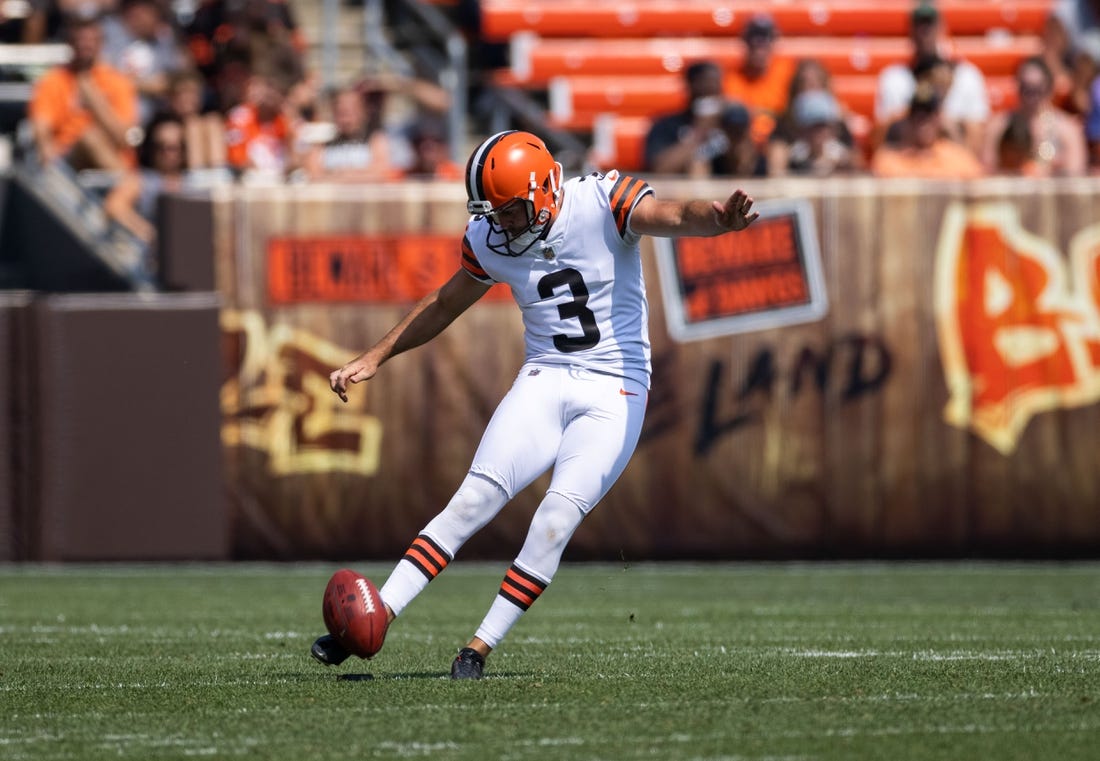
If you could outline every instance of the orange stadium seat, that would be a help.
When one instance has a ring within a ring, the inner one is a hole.
[[[780,32],[787,36],[840,35],[905,36],[908,31],[912,0],[837,0],[830,2],[764,3],[751,0],[623,0],[594,3],[590,0],[482,0],[482,34],[487,41],[506,41],[516,32],[533,31],[545,37],[649,37],[675,35],[728,37],[739,34],[749,18],[761,9],[771,13]],[[1041,30],[1056,0],[941,0],[937,4],[949,32],[954,35],[983,35],[991,29],[1006,28],[1033,34]]]
[[[585,125],[592,130],[593,160],[603,169],[617,168],[626,171],[642,170],[644,162],[644,142],[652,121],[652,115],[628,115],[607,112],[596,114],[579,114],[573,127],[581,127],[580,118],[587,117]],[[839,77],[838,85],[844,90],[839,95],[853,112],[869,114],[873,104],[874,90],[873,79],[866,76]],[[1016,93],[1014,79],[1008,76],[987,79],[990,92],[991,104],[994,111],[1011,108],[1016,105]],[[867,135],[861,135],[856,140],[863,140]]]
[[[558,128],[590,135],[598,160],[625,170],[641,169],[645,135],[654,116],[684,108],[686,97],[682,77],[684,68],[697,60],[712,60],[727,71],[741,65],[746,51],[739,32],[756,12],[770,12],[780,31],[775,54],[786,59],[818,59],[832,75],[834,92],[852,115],[849,126],[861,144],[870,131],[878,73],[888,65],[908,62],[911,50],[907,29],[914,0],[833,0],[827,1],[694,0],[482,0],[483,37],[510,43],[510,67],[491,72],[496,84],[546,93],[549,122]],[[986,75],[993,111],[1011,108],[1017,100],[1013,74],[1020,61],[1041,51],[1039,35],[1056,0],[937,0],[953,53],[973,63]]]
[[[727,70],[743,63],[745,48],[740,39],[701,38],[607,39],[575,38],[562,39],[540,38],[524,33],[512,38],[511,73],[515,84],[544,85],[555,76],[568,74],[589,75],[657,75],[681,72],[694,61],[710,60]],[[830,37],[780,38],[776,44],[776,56],[796,59],[817,58],[833,75],[875,73],[891,64],[908,62],[912,47],[905,37],[861,38]],[[991,38],[957,37],[952,43],[955,54],[968,60],[988,75],[1012,74],[1019,61],[1040,51],[1042,43],[1034,36]]]
[[[643,168],[645,139],[651,124],[651,119],[647,117],[625,117],[607,113],[598,118],[593,129],[593,159],[602,170],[615,168],[626,171],[636,171]]]
[[[568,122],[577,113],[613,112],[626,115],[651,115],[678,110],[685,106],[686,98],[682,81],[679,77],[666,75],[650,77],[636,76],[593,76],[580,75],[554,77],[549,84],[549,113],[558,122]]]
[[[579,130],[590,129],[599,113],[615,113],[620,115],[650,117],[684,108],[686,100],[681,79],[676,75],[644,76],[600,76],[579,75],[554,77],[549,84],[550,115],[555,125]],[[867,117],[872,117],[877,79],[875,74],[856,74],[833,77],[833,88],[838,100],[854,113]],[[1010,75],[986,77],[992,110],[1002,110],[1015,105],[1016,93],[1014,78]]]

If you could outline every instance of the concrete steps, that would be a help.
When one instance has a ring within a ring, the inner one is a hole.
[[[370,68],[364,41],[364,15],[362,7],[351,6],[340,3],[338,11],[335,40],[336,52],[335,82],[322,82],[326,85],[342,85],[354,80]],[[305,61],[308,70],[323,78],[325,74],[326,52],[325,48],[323,6],[322,0],[294,0],[293,9],[302,34],[308,45]]]

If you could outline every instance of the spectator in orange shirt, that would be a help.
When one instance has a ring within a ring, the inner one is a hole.
[[[744,29],[745,58],[740,68],[726,75],[723,88],[726,95],[749,108],[752,120],[750,129],[753,140],[760,147],[764,147],[780,116],[786,110],[790,84],[795,68],[795,62],[787,58],[775,58],[774,53],[774,43],[777,36],[777,30],[772,16],[763,13],[753,16]]]
[[[968,148],[944,135],[940,99],[929,85],[918,86],[911,101],[907,117],[900,126],[897,143],[885,143],[874,152],[871,163],[872,174],[881,177],[906,177],[944,179],[970,179],[983,176],[984,172],[981,162]]]
[[[231,109],[227,116],[225,135],[228,161],[231,168],[240,173],[251,171],[273,176],[285,176],[293,164],[293,145],[291,125],[283,109],[284,94],[270,78],[260,75],[252,75],[246,87],[245,102]]]
[[[44,73],[35,84],[28,107],[28,116],[32,125],[38,161],[45,165],[60,159],[69,163],[74,170],[91,169],[121,170],[134,165],[132,145],[140,141],[137,92],[133,82],[123,74],[99,59],[104,39],[99,19],[84,17],[67,20],[66,37],[72,51],[71,60]]]

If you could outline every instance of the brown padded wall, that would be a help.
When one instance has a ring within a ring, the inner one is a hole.
[[[629,467],[569,543],[569,559],[847,557],[1100,556],[1100,294],[1094,286],[1100,253],[1100,178],[1049,180],[1000,178],[964,183],[829,177],[825,180],[750,181],[742,187],[759,201],[805,198],[813,213],[830,310],[817,321],[678,342],[669,330],[664,298],[678,291],[677,280],[664,278],[653,239],[643,241],[654,373],[645,429]],[[380,338],[410,307],[388,297],[344,301],[346,285],[400,282],[399,267],[346,267],[341,236],[361,235],[381,245],[389,236],[452,235],[452,272],[466,218],[462,184],[397,183],[392,185],[247,187],[216,198],[218,284],[224,295],[228,378],[224,394],[228,483],[240,517],[234,537],[237,554],[260,558],[394,558],[445,504],[464,477],[485,426],[523,361],[522,323],[515,304],[486,298],[429,344],[397,357],[342,404],[328,391],[327,374]],[[462,548],[462,556],[508,559],[520,546],[549,477],[544,475]],[[723,198],[730,183],[654,179],[658,198]],[[713,297],[730,293],[747,304],[771,289],[715,270]],[[297,304],[273,299],[274,274],[302,284]],[[305,242],[280,270],[273,240]],[[1010,446],[993,446],[978,425],[1011,437]]]
[[[173,291],[214,291],[215,285],[213,243],[214,228],[213,207],[208,198],[165,194],[160,197],[157,208],[158,230],[158,258],[160,269],[160,279],[165,289]]]
[[[23,519],[26,496],[27,473],[25,465],[29,440],[29,432],[26,419],[27,401],[27,332],[29,311],[33,296],[28,292],[0,291],[0,561],[18,560],[23,558],[28,549],[25,523]]]
[[[52,296],[39,299],[34,312],[36,402],[34,412],[38,443],[35,455],[35,502],[40,539],[37,556],[41,560],[112,560],[222,558],[228,555],[228,525],[223,494],[220,441],[218,297],[214,293]]]

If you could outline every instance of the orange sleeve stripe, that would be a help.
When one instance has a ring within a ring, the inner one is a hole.
[[[464,236],[461,244],[462,258],[461,263],[463,268],[478,279],[491,279],[491,276],[484,270],[469,243],[468,238]]]
[[[650,191],[648,183],[633,177],[622,176],[613,187],[610,199],[611,208],[620,235],[625,235],[627,231],[627,225],[630,213],[641,196]]]
[[[638,191],[647,184],[631,176],[622,176],[613,187],[609,200],[612,208],[617,210],[624,207],[629,208]]]
[[[642,189],[644,185],[641,181],[629,177],[629,181],[624,188],[617,202],[612,205],[617,219],[621,220],[625,218]]]
[[[464,255],[462,261],[463,268],[480,278],[485,278],[489,277],[488,273],[482,268],[480,266],[476,259],[471,260],[470,258]]]
[[[617,207],[620,198],[625,190],[627,185],[632,178],[625,176],[620,176],[620,177],[613,186],[609,198],[610,205],[613,209]]]

